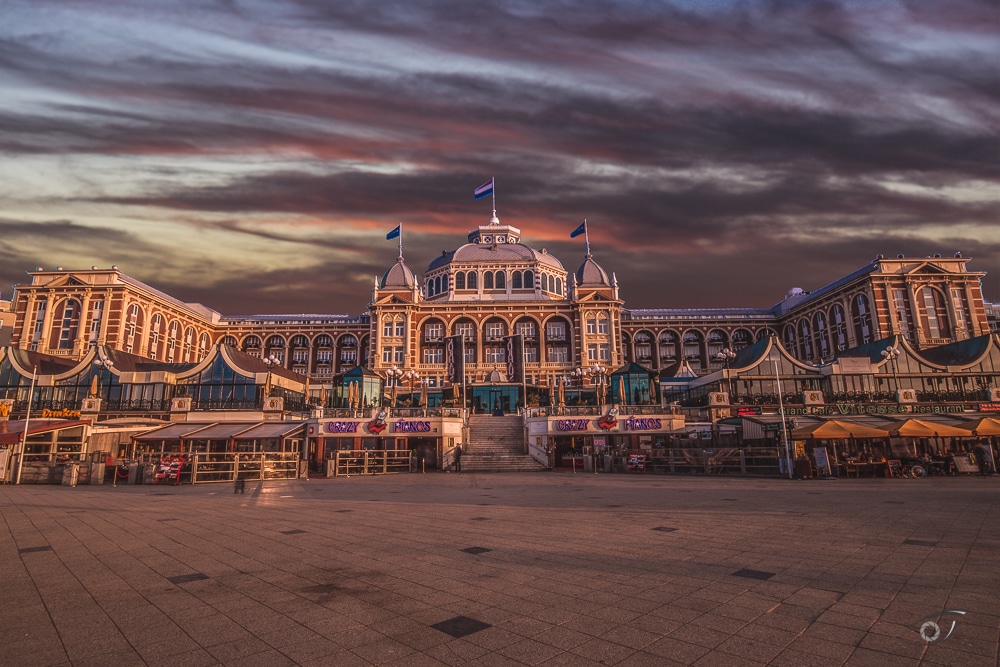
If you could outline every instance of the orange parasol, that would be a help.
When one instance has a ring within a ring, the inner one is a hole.
[[[563,380],[559,381],[558,398],[560,407],[565,407],[565,381]]]
[[[895,423],[887,427],[891,436],[898,437],[912,437],[919,438],[942,437],[968,437],[972,435],[969,430],[935,422],[914,418],[910,418]]]
[[[627,398],[625,390],[624,376],[619,376],[618,380],[619,400],[619,404],[623,405],[627,404]]]
[[[427,407],[428,401],[428,390],[427,381],[421,383],[420,402],[421,407]]]
[[[1000,436],[1000,419],[992,417],[982,417],[977,419],[964,423],[959,427],[965,429],[969,429],[974,436]]]
[[[795,429],[791,433],[791,437],[798,440],[809,439],[815,439],[882,438],[887,437],[890,433],[886,430],[841,420],[827,420]]]
[[[95,373],[92,378],[90,389],[90,397],[95,398],[98,396],[98,377]]]

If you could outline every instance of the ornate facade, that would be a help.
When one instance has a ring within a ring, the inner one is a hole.
[[[184,303],[112,268],[108,269],[29,271],[31,284],[17,286],[12,303],[12,347],[82,360],[94,346],[105,346],[166,363],[193,363],[205,358],[214,344],[226,344],[310,378],[315,389],[359,364],[383,375],[393,367],[413,370],[432,387],[444,386],[445,338],[460,335],[465,339],[466,376],[471,384],[506,366],[505,336],[522,334],[524,342],[524,365],[527,384],[551,386],[577,369],[598,366],[614,370],[631,361],[669,378],[683,370],[706,376],[726,364],[726,350],[736,353],[773,333],[796,360],[817,365],[829,362],[844,351],[897,335],[919,350],[975,338],[996,329],[1000,308],[983,300],[980,272],[970,271],[965,257],[877,258],[860,269],[813,292],[795,288],[772,308],[674,309],[627,309],[620,298],[617,280],[597,263],[588,248],[582,263],[572,272],[544,248],[539,251],[522,243],[520,230],[495,218],[469,231],[465,244],[434,259],[419,276],[408,267],[402,254],[374,284],[367,312],[355,315],[313,314],[225,316],[200,304]]]

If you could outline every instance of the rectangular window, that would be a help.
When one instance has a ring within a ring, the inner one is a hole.
[[[444,364],[444,358],[443,349],[439,348],[428,348],[423,350],[423,364]]]
[[[405,322],[401,321],[397,321],[395,324],[395,337],[403,337],[405,334]]]
[[[535,322],[519,322],[516,326],[516,333],[527,339],[533,339],[536,335]]]
[[[651,358],[651,344],[642,344],[640,345],[636,345],[635,349],[636,351],[636,357],[641,360],[647,360]]]
[[[437,340],[443,337],[444,328],[442,323],[430,323],[425,326],[425,338],[428,340]]]
[[[597,320],[597,333],[600,334],[605,334],[605,335],[609,333],[609,319],[602,318]]]
[[[905,289],[893,289],[893,298],[897,319],[899,323],[900,333],[904,337],[909,338],[911,324],[909,314],[909,306]]]
[[[293,361],[297,363],[305,363],[308,358],[308,350],[297,350],[293,352]]]
[[[502,363],[506,361],[505,353],[506,351],[504,347],[487,347],[485,350],[485,361],[488,363]]]
[[[464,362],[470,364],[475,363],[476,359],[476,351],[474,347],[466,347],[464,350]]]
[[[341,363],[350,364],[356,363],[357,353],[355,349],[345,349],[341,351],[340,358]],[[329,354],[327,362],[330,360]]]
[[[400,364],[404,363],[405,358],[404,355],[404,348],[401,346],[397,346],[394,351],[394,360],[393,358],[394,363]]]
[[[610,344],[599,344],[598,349],[599,361],[604,362],[610,361]]]
[[[955,322],[957,330],[965,331],[967,335],[967,325],[965,301],[963,290],[958,288],[951,289],[955,318]]]
[[[316,356],[317,362],[322,363],[331,363],[333,356],[333,350],[319,350]]]
[[[527,347],[524,349],[525,359],[526,363],[538,363],[538,349],[533,347]]]
[[[563,363],[568,361],[568,348],[561,346],[551,346],[547,348],[548,361],[552,362]]]
[[[501,322],[491,322],[486,325],[486,334],[489,339],[497,339],[502,338],[505,334],[504,324]]]
[[[393,348],[388,346],[383,348],[382,353],[382,364],[389,364],[393,363]]]
[[[546,337],[550,340],[556,340],[561,341],[566,340],[566,328],[564,322],[551,322],[546,325]]]
[[[586,334],[592,335],[596,334],[597,330],[597,323],[596,319],[588,319],[586,322]]]
[[[475,324],[467,322],[465,323],[459,323],[455,329],[456,335],[461,335],[465,341],[472,341],[475,337]]]
[[[595,362],[597,361],[597,344],[588,344],[587,349],[587,357],[588,361]]]
[[[390,321],[385,321],[383,324],[383,334],[382,332],[383,337],[392,337],[393,333],[393,323]]]

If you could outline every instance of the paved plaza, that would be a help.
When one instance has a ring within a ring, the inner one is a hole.
[[[1000,477],[799,481],[557,473],[491,475],[439,473],[249,484],[241,496],[229,486],[0,486],[2,585],[0,663],[7,665],[526,665],[997,665],[1000,628]]]

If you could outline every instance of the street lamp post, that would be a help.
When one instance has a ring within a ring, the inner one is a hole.
[[[388,380],[391,387],[391,401],[392,405],[389,407],[395,408],[396,388],[399,380],[405,372],[394,365],[385,371]]]
[[[727,389],[729,396],[729,400],[732,401],[732,381],[728,371],[732,360],[736,358],[736,353],[732,350],[728,348],[725,348],[717,354],[717,358],[721,360],[724,365],[724,374],[727,380]]]
[[[93,363],[101,375],[104,374],[102,369],[107,370],[107,399],[109,406],[111,401],[111,388],[114,363],[109,359],[96,358]],[[99,398],[99,395],[96,395],[92,398]]]
[[[414,395],[414,391],[413,391],[415,383],[420,380],[420,374],[410,368],[402,373],[401,377],[406,383],[409,389],[409,398],[411,406],[412,407]]]
[[[892,372],[894,388],[898,399],[899,385],[897,371],[897,360],[901,352],[900,348],[891,346],[881,352],[881,356],[889,361],[891,373]]]
[[[267,379],[266,380],[264,394],[266,399],[270,393],[272,388],[271,385],[272,369],[277,366],[281,365],[281,359],[274,355],[270,355],[269,357],[263,359],[263,362],[268,369]]]
[[[24,430],[20,442],[20,451],[17,458],[17,471],[15,481],[15,485],[19,485],[25,457],[26,443],[29,427],[31,408],[37,375],[37,365],[33,369],[33,373],[28,395],[28,399],[25,416]]]

